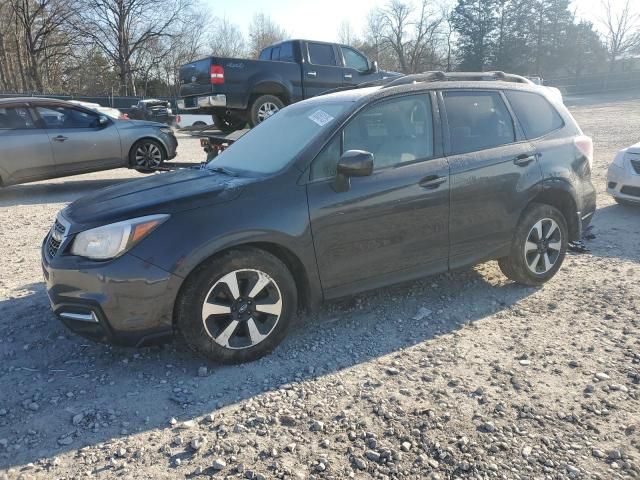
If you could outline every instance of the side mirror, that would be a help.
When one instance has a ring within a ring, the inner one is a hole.
[[[373,60],[375,61],[370,61],[370,64],[369,73],[378,73],[379,69],[377,61]]]
[[[333,187],[336,192],[343,192],[349,190],[350,186],[350,177],[360,177],[372,175],[373,169],[374,155],[369,152],[358,150],[349,150],[342,155],[337,166],[337,174],[334,181]]]
[[[100,115],[98,119],[98,126],[100,127],[104,127],[108,125],[109,124],[109,120],[107,116],[103,115]]]

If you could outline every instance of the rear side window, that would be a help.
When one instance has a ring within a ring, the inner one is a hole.
[[[271,48],[266,48],[260,53],[259,60],[270,60],[271,58]]]
[[[21,107],[13,107],[9,108],[0,108],[0,130],[18,130],[35,128],[31,117],[27,108]]]
[[[498,92],[450,91],[443,94],[449,129],[451,150],[453,154],[460,154],[492,148],[515,142],[515,132],[512,117]]]
[[[506,91],[506,95],[523,129],[525,135],[527,139],[534,139],[545,135],[564,126],[564,122],[553,106],[542,96],[535,93],[515,91]]]
[[[333,47],[332,45],[324,44],[312,43],[308,43],[308,47],[310,62],[315,65],[322,65],[333,66],[337,65]]]
[[[271,60],[278,61],[280,60],[280,48],[279,46],[277,47],[273,47],[272,49],[271,56]]]
[[[295,62],[295,57],[293,48],[293,44],[290,42],[285,42],[280,47],[280,53],[279,60],[286,62]]]

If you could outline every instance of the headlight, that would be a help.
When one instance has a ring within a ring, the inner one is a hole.
[[[160,130],[162,133],[170,135],[173,134],[173,130],[169,127],[164,127],[160,128]]]
[[[137,218],[100,227],[79,233],[74,240],[71,250],[71,254],[97,260],[103,260],[115,258],[131,248],[169,218],[169,215],[153,215]]]

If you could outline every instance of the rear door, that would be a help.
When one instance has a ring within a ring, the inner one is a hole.
[[[371,72],[368,59],[360,52],[352,48],[345,46],[339,46],[344,67],[343,70],[343,86],[354,86],[362,83],[379,79],[381,75],[377,72]]]
[[[55,175],[55,165],[51,147],[48,136],[45,130],[38,127],[31,113],[26,104],[0,105],[0,184],[8,184],[45,178]]]
[[[119,133],[113,121],[109,119],[107,124],[102,127],[99,123],[99,113],[77,108],[52,104],[36,106],[35,110],[45,126],[52,148],[58,174],[70,174],[109,168],[121,167],[125,165],[122,155]]]
[[[500,91],[490,90],[452,90],[440,93],[445,126],[446,153],[449,161],[451,177],[450,266],[455,268],[507,254],[515,227],[523,210],[541,189],[542,174],[535,148],[524,137],[513,117]]]
[[[308,189],[309,212],[319,271],[326,297],[339,297],[358,291],[446,270],[448,258],[449,172],[446,158],[442,154],[438,122],[433,122],[432,106],[436,97],[425,94],[413,94],[384,100],[362,110],[323,150],[313,161]],[[344,192],[336,192],[332,186],[341,152],[354,149],[369,151],[374,155],[374,170],[371,176],[350,179],[350,188]]]
[[[342,86],[343,78],[343,69],[338,59],[338,55],[337,48],[330,44],[311,42],[303,42],[302,44],[304,61],[301,65],[303,77],[304,95],[306,99],[320,94],[325,91],[340,87]],[[306,48],[306,55],[304,51]]]

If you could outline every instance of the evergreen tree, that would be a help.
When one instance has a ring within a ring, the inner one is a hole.
[[[496,35],[499,23],[498,13],[500,0],[459,0],[452,14],[452,23],[458,35],[458,50],[460,61],[461,70],[484,71],[491,67],[496,51]]]

